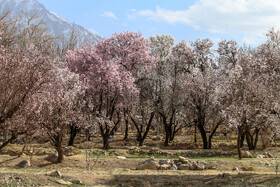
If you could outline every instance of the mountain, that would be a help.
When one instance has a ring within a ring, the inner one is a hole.
[[[65,36],[66,38],[70,36],[74,25],[74,30],[78,35],[79,39],[85,40],[83,39],[85,39],[90,42],[96,42],[101,39],[103,38],[96,33],[96,32],[88,30],[79,25],[71,23],[69,23],[66,19],[59,15],[48,10],[40,3],[36,0],[0,0],[0,14],[2,14],[6,11],[9,10],[11,11],[10,16],[13,17],[17,16],[23,13],[27,13],[28,15],[32,15],[36,13],[37,13],[37,16],[45,22],[45,26],[50,34],[57,36]]]

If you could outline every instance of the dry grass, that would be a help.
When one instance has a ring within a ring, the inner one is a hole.
[[[229,157],[223,157],[219,156],[213,157],[203,157],[197,156],[190,159],[195,160],[202,160],[208,162],[214,162],[218,165],[216,170],[193,171],[188,170],[166,171],[135,170],[136,166],[152,155],[132,155],[128,154],[128,148],[136,145],[126,146],[122,146],[125,142],[121,140],[118,136],[109,151],[114,152],[129,158],[125,160],[116,159],[115,155],[101,155],[92,160],[94,166],[92,170],[87,170],[87,166],[85,158],[85,150],[81,148],[81,153],[77,155],[69,157],[65,157],[65,161],[60,164],[52,164],[42,159],[46,156],[33,156],[32,161],[32,167],[21,169],[14,167],[18,162],[31,158],[26,155],[20,157],[16,156],[12,156],[5,154],[0,155],[0,185],[4,186],[9,184],[14,185],[24,185],[29,186],[33,184],[38,186],[42,185],[51,186],[59,186],[55,177],[51,177],[46,175],[52,171],[59,170],[63,175],[62,179],[66,181],[72,181],[76,179],[80,179],[88,186],[226,186],[253,185],[276,186],[280,183],[280,179],[275,173],[276,163],[279,159],[267,158],[257,158],[238,160],[236,155]],[[172,154],[174,156],[160,156],[163,158],[176,158],[175,153],[179,153],[186,150],[181,142],[185,138],[180,136],[176,139],[175,143],[167,148],[160,147],[162,151]],[[54,151],[50,144],[36,144],[32,145],[36,149],[50,153]],[[252,152],[254,155],[258,154],[262,154],[267,151],[276,156],[280,156],[279,150],[272,147],[265,150],[260,150]],[[15,153],[22,151],[23,145],[14,144],[4,148]],[[231,171],[236,166],[239,168],[246,166],[254,166],[254,171]],[[148,149],[161,144],[160,141],[153,141],[149,138],[146,143]],[[77,145],[84,147],[84,143],[81,139],[77,139]],[[231,177],[218,177],[218,174],[229,173]],[[12,176],[16,176],[24,180],[19,182],[17,179],[8,179]],[[101,144],[95,144],[94,150],[100,150]],[[216,147],[211,151],[222,151],[223,149]],[[96,143],[101,137],[93,139]],[[191,151],[204,151],[200,149],[194,149]],[[181,143],[178,147],[176,142]]]

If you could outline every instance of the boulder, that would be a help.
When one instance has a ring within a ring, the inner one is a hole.
[[[55,181],[59,184],[64,185],[68,185],[66,186],[71,185],[72,185],[72,182],[66,181],[65,181],[62,179],[58,179]]]
[[[117,156],[117,159],[126,159],[126,157],[122,156]]]
[[[259,155],[259,154],[255,157],[258,158],[264,158],[264,155]]]
[[[244,171],[253,171],[254,169],[254,167],[252,166],[245,166],[241,168],[243,172]]]
[[[205,165],[205,169],[217,169],[217,164],[214,162],[209,162],[211,163],[207,163],[203,164]]]
[[[193,168],[194,168],[192,164],[188,163],[190,164],[182,164],[177,168],[180,170],[193,170]]]
[[[57,170],[52,172],[48,175],[50,176],[57,177],[62,177],[61,173],[59,173],[61,172]]]
[[[197,170],[205,170],[205,165],[202,164],[198,164],[197,166]]]
[[[246,152],[242,152],[242,157],[245,158],[252,158],[252,154],[248,151],[244,151]]]
[[[269,158],[274,158],[274,157],[271,153],[267,152],[265,152],[265,155]]]
[[[170,165],[166,164],[162,164],[164,165],[160,165],[159,168],[161,170],[168,170],[170,167]]]
[[[161,138],[160,136],[152,136],[151,139],[155,141],[158,140],[162,139]]]
[[[138,166],[137,166],[136,170],[147,170],[145,169],[150,170],[156,170],[160,167],[159,166],[155,161],[149,161],[151,162],[146,162]]]
[[[29,167],[31,166],[31,164],[29,160],[28,160],[24,160],[22,161],[15,166],[22,168]]]
[[[159,160],[159,164],[162,165],[166,164],[169,165],[173,164],[174,163],[173,160],[168,159],[166,160]]]
[[[56,163],[58,158],[58,154],[57,153],[53,153],[49,155],[43,160],[46,160],[53,163]]]
[[[187,164],[191,162],[189,158],[184,158],[186,157],[179,156],[179,159],[178,160],[183,164]]]
[[[173,163],[178,166],[182,164],[182,162],[178,160],[173,160]]]
[[[73,181],[75,182],[75,184],[82,185],[84,183],[82,181],[78,179],[78,180]]]
[[[155,160],[153,157],[147,160],[143,163],[136,167],[136,170],[147,170],[145,169],[150,170],[155,170],[159,169],[160,166],[159,165]]]
[[[190,169],[191,170],[196,170],[198,166],[199,165],[195,162],[192,162]]]
[[[171,170],[178,170],[178,167],[174,164],[168,169]]]

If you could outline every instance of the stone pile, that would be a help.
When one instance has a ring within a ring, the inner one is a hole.
[[[170,159],[160,160],[157,162],[153,157],[147,160],[136,167],[137,170],[199,170],[212,169],[216,169],[216,164],[212,162],[208,163],[207,163],[203,161],[192,161],[188,158],[186,158],[181,156],[180,155],[178,159]]]

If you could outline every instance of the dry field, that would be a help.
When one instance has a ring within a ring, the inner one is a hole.
[[[129,150],[136,145],[131,145],[117,138],[112,145],[111,149],[105,152],[99,148],[103,145],[97,143],[92,146],[94,154],[91,161],[92,168],[88,171],[85,153],[85,143],[77,139],[76,152],[73,156],[66,156],[64,162],[60,164],[54,164],[44,160],[47,154],[55,151],[48,143],[44,144],[31,145],[36,151],[42,155],[35,155],[31,157],[25,154],[19,158],[17,155],[21,150],[24,145],[18,144],[10,145],[4,149],[0,157],[0,185],[3,186],[159,186],[242,186],[280,186],[280,174],[276,176],[276,169],[278,158],[254,158],[258,154],[264,154],[264,152],[269,152],[275,157],[280,157],[279,148],[275,147],[271,147],[265,150],[259,150],[251,152],[254,157],[238,160],[236,154],[229,156],[205,156],[205,151],[199,148],[189,149],[184,148],[184,144],[174,143],[165,149],[159,142],[148,140],[145,147],[140,149],[144,152],[139,154],[130,153]],[[192,160],[197,160],[215,163],[218,168],[199,171],[195,170],[136,170],[137,165],[143,162],[152,156],[157,160],[164,159],[176,159],[182,153],[187,156]],[[230,147],[219,148],[219,142],[214,142],[217,146],[207,152],[236,152]],[[31,166],[26,168],[19,168],[15,166],[21,161],[31,159]],[[233,171],[234,166],[239,168],[252,166],[253,171]],[[61,172],[62,177],[49,176],[50,173],[57,170]],[[125,160],[116,158],[117,155],[126,156]],[[83,184],[76,184],[77,179],[81,180]],[[188,152],[195,153],[195,156],[192,155],[188,156]],[[235,142],[225,142],[232,145]],[[154,146],[159,146],[155,152]],[[92,141],[98,142],[98,138]],[[154,150],[155,154],[152,154]]]

